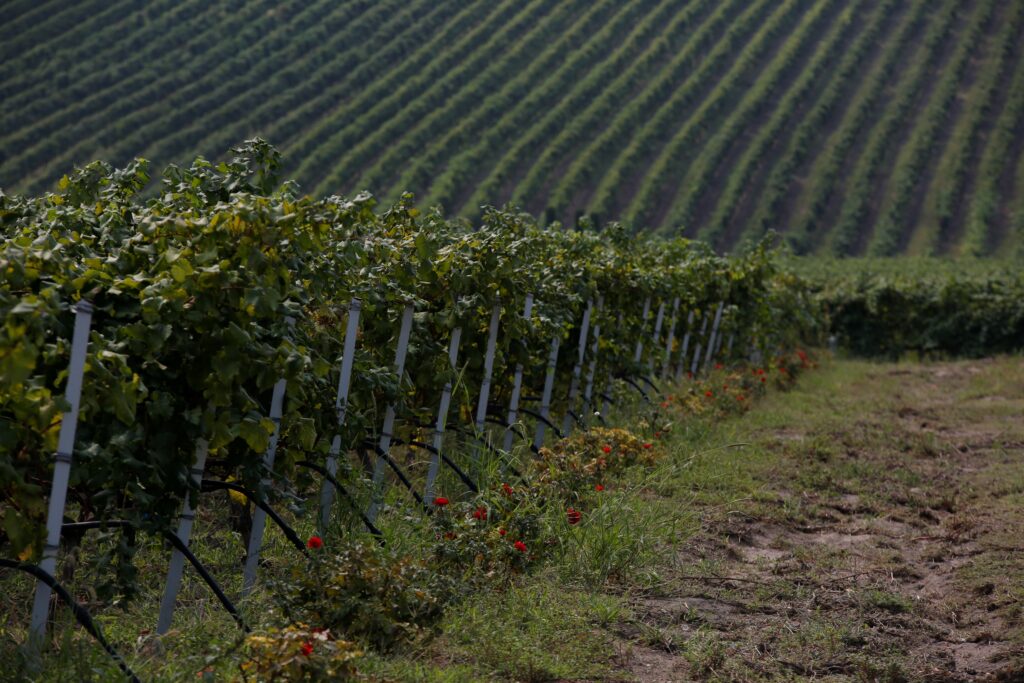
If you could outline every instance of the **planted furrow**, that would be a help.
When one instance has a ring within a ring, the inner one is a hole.
[[[88,3],[63,2],[59,0],[43,0],[32,11],[23,13],[9,22],[0,23],[0,64],[6,63],[12,57],[30,50],[33,46],[47,42],[47,36],[58,36],[80,23],[86,20],[92,10]]]
[[[885,176],[886,162],[898,140],[897,135],[912,118],[920,98],[926,94],[931,84],[934,71],[948,54],[944,49],[955,30],[961,6],[960,2],[949,2],[926,33],[923,43],[923,53],[895,85],[896,98],[888,103],[883,116],[874,129],[848,183],[837,224],[831,234],[829,246],[833,253],[847,255],[863,249],[874,218],[874,199]]]
[[[954,102],[960,90],[971,57],[977,53],[979,43],[988,30],[995,10],[996,0],[985,0],[963,36],[957,43],[958,47],[950,62],[942,71],[939,82],[909,141],[897,159],[892,173],[887,195],[883,201],[878,222],[868,248],[870,255],[891,256],[905,249],[912,227],[908,222],[908,212],[915,197],[923,193],[922,181],[925,169],[935,153],[941,150],[946,139],[941,134],[941,129],[947,125]]]
[[[397,144],[386,145],[386,149],[373,166],[352,185],[358,188],[372,188],[381,194],[391,187],[403,167],[425,163],[431,165],[419,172],[418,184],[403,176],[398,183],[397,192],[424,190],[440,164],[454,149],[459,149],[473,141],[503,113],[509,110],[565,62],[565,54],[577,51],[603,28],[615,23],[610,20],[616,14],[631,14],[623,10],[630,9],[634,17],[645,7],[640,1],[626,5],[606,1],[586,4],[570,10],[572,3],[560,3],[560,9],[567,9],[566,16],[554,17],[528,39],[520,42],[512,53],[481,71],[440,107],[435,108],[405,136],[395,139]]]
[[[631,147],[623,153],[623,145],[635,135],[642,136],[659,128],[658,122],[679,114],[708,88],[717,73],[736,58],[735,45],[755,29],[755,25],[770,11],[769,3],[758,2],[744,9],[742,4],[723,5],[703,27],[686,44],[682,53],[651,85],[646,87],[624,106],[620,104],[611,121],[588,145],[574,155],[568,168],[556,178],[540,177],[533,169],[515,195],[523,198],[539,194],[542,182],[554,182],[555,186],[546,202],[549,212],[559,218],[566,218],[571,211],[572,199],[580,189],[595,181],[602,170],[619,153],[629,155]],[[555,158],[551,168],[561,159]],[[658,112],[654,119],[650,118],[653,112]]]
[[[1024,127],[1024,69],[1017,68],[1008,89],[1008,100],[996,119],[994,128],[989,136],[979,165],[976,185],[968,209],[964,236],[958,252],[963,255],[981,256],[993,253],[1003,239],[1000,212],[1010,198],[1005,195],[1009,187],[1004,178],[1005,174],[1011,173],[1021,149],[1022,131]]]
[[[669,214],[669,224],[686,226],[693,232],[698,228],[697,213],[698,205],[715,184],[716,178],[715,172],[739,138],[750,132],[757,120],[773,102],[805,58],[816,61],[828,53],[837,51],[843,37],[852,26],[850,18],[860,5],[855,3],[843,10],[842,16],[837,17],[832,13],[839,3],[820,2],[806,15],[798,27],[719,129],[702,147],[700,153],[689,166],[679,186],[683,194]],[[714,245],[720,235],[702,230],[700,237]],[[813,63],[803,69],[804,83],[810,82],[814,75]],[[776,109],[795,106],[795,97],[785,100]],[[817,42],[819,50],[817,54],[810,52]]]
[[[383,154],[380,171],[372,177],[375,182],[384,182],[404,162],[427,144],[427,132],[417,138],[416,133],[445,122],[439,120],[450,107],[455,109],[471,107],[478,96],[482,98],[526,66],[543,46],[565,31],[588,3],[584,1],[569,0],[554,4],[541,2],[527,6],[533,10],[529,15],[521,15],[439,80],[414,81],[383,103],[381,110],[367,112],[352,129],[359,139],[351,148],[345,147],[314,191],[323,192],[330,188],[342,187],[346,190],[367,189],[367,185],[360,185],[360,175]],[[414,136],[410,144],[404,144],[410,134]]]
[[[246,134],[262,134],[262,126],[274,118],[274,112],[284,113],[292,104],[297,105],[317,92],[317,85],[332,82],[346,82],[349,87],[359,87],[360,83],[352,78],[366,56],[390,46],[401,46],[403,34],[420,32],[432,25],[440,25],[448,17],[442,12],[431,13],[440,7],[433,3],[421,2],[410,5],[396,0],[376,3],[354,21],[346,23],[344,32],[329,26],[320,28],[304,42],[316,45],[311,51],[302,44],[292,47],[278,59],[289,66],[283,69],[276,69],[268,63],[269,77],[261,78],[261,73],[253,74],[247,87],[239,87],[235,96],[223,99],[222,105],[197,118],[196,123],[162,139],[150,152],[157,158],[168,158],[185,150],[192,149],[204,154],[213,155],[224,153],[240,135],[239,124],[244,124]],[[361,36],[361,41],[354,41],[352,36]]]
[[[806,175],[813,183],[803,190],[809,196],[803,209],[795,219],[793,226],[787,235],[787,241],[799,253],[805,253],[813,248],[822,237],[822,233],[811,234],[823,218],[833,198],[848,155],[875,115],[886,88],[905,60],[907,51],[913,52],[916,47],[914,40],[926,21],[931,4],[923,0],[918,0],[911,9],[897,36],[889,42],[867,81],[862,83],[855,93],[837,128],[819,148],[821,152]]]
[[[844,29],[831,40],[822,45],[798,81],[774,111],[770,119],[747,148],[725,182],[725,188],[718,199],[707,228],[707,235],[731,246],[739,241],[733,229],[737,224],[735,220],[744,201],[749,201],[758,195],[761,184],[753,182],[756,175],[772,165],[774,155],[769,156],[778,145],[785,143],[794,121],[804,121],[812,116],[832,92],[837,99],[847,78],[859,65],[881,27],[891,15],[897,0],[889,0],[878,5],[865,19],[864,26],[845,26],[858,23],[842,17]],[[815,102],[818,92],[824,92],[822,98]],[[800,134],[802,126],[793,131],[794,136]],[[832,69],[838,59],[839,67]],[[816,106],[807,111],[812,103]]]
[[[211,23],[183,49],[197,50],[196,59],[191,66],[176,66],[155,79],[143,72],[100,91],[19,132],[19,137],[30,143],[19,157],[12,155],[0,168],[0,177],[16,177],[20,187],[49,178],[48,169],[65,170],[70,160],[95,157],[101,145],[92,138],[99,132],[124,134],[123,118],[160,100],[162,93],[173,91],[201,78],[207,63],[227,58],[235,51],[230,43],[211,40],[211,36],[225,31],[238,33],[243,39],[255,41],[260,31],[260,25],[254,21],[265,8],[258,3],[250,3],[240,12],[230,14],[228,22],[221,24]]]
[[[860,77],[870,72],[872,54],[878,41],[898,24],[896,17],[901,8],[896,0],[888,0],[881,4],[874,18],[843,57],[820,97],[808,113],[802,117],[792,134],[792,139],[781,158],[777,160],[761,191],[756,193],[750,188],[744,188],[744,201],[740,205],[732,222],[742,233],[758,240],[768,229],[781,228],[779,216],[799,168],[815,149],[814,142],[824,136],[827,122],[841,107],[842,100],[850,96]],[[751,217],[744,221],[743,203],[753,204],[749,211]]]
[[[115,139],[108,138],[101,141],[114,159],[127,159],[140,152],[163,162],[169,160],[155,155],[168,152],[159,145],[170,134],[203,118],[209,110],[243,93],[279,72],[281,65],[301,56],[305,51],[301,43],[295,40],[295,34],[309,34],[323,40],[333,32],[344,32],[354,42],[359,34],[351,29],[365,13],[374,10],[380,4],[369,0],[361,0],[345,3],[340,10],[335,3],[317,1],[301,5],[300,9],[289,16],[289,20],[279,25],[262,37],[259,50],[244,51],[209,72],[203,80],[184,88],[165,100],[171,105],[155,117],[149,110],[138,111],[124,120],[131,125],[132,133]],[[189,150],[177,150],[187,156]]]
[[[655,77],[658,66],[665,59],[673,60],[665,68],[665,74],[674,73],[679,80],[692,68],[698,48],[692,47],[711,40],[715,31],[722,30],[738,3],[734,0],[720,5],[710,18],[704,15],[714,4],[707,0],[698,0],[676,15],[658,39],[633,62],[631,55],[638,47],[630,43],[630,52],[621,51],[610,62],[584,81],[530,130],[526,137],[514,142],[494,165],[491,171],[478,185],[468,202],[471,207],[508,198],[514,189],[519,200],[529,205],[537,204],[541,194],[541,187],[557,163],[615,114],[619,107],[622,94]],[[453,203],[453,210],[459,210],[466,202],[460,198]],[[539,151],[540,155],[536,163],[529,163]],[[527,174],[521,182],[517,182],[523,173]]]
[[[48,62],[40,64],[38,68],[26,71],[24,82],[8,81],[0,85],[0,90],[7,93],[1,129],[12,132],[47,118],[90,96],[140,74],[146,67],[158,65],[168,52],[180,48],[188,51],[188,42],[194,35],[193,22],[210,21],[210,16],[215,14],[214,5],[201,0],[169,1],[170,13],[155,20],[151,19],[127,32],[114,30],[98,32],[81,41],[73,52],[67,55],[58,75],[62,87],[54,89],[52,84],[54,65]],[[105,68],[96,69],[96,58],[102,59]]]
[[[424,45],[405,61],[404,68],[391,71],[386,78],[378,80],[329,111],[321,111],[317,124],[305,129],[289,148],[291,156],[298,160],[294,173],[300,178],[323,178],[325,174],[338,168],[338,159],[367,135],[366,131],[380,125],[401,110],[424,90],[442,79],[472,54],[507,33],[510,25],[518,16],[520,29],[527,6],[506,0],[497,4],[474,4],[452,24],[461,27],[456,31],[449,31]]]
[[[768,22],[760,23],[755,34],[745,45],[739,58],[714,86],[689,116],[652,124],[642,137],[649,141],[656,130],[668,141],[657,149],[649,142],[642,145],[643,154],[633,154],[631,158],[644,161],[628,173],[621,170],[611,185],[601,184],[605,187],[641,187],[631,198],[623,196],[623,202],[630,201],[623,213],[623,220],[631,226],[656,228],[662,225],[672,200],[669,189],[675,187],[692,150],[715,129],[717,123],[730,108],[744,89],[752,85],[764,66],[765,58],[780,47],[780,42],[795,26],[803,23],[806,18],[803,14],[809,4],[799,0],[790,0],[776,7]],[[619,185],[618,178],[626,179],[625,185]],[[642,178],[642,184],[631,180]]]
[[[661,0],[651,12],[641,3],[631,3],[621,7],[612,21],[607,21],[600,30],[586,37],[576,30],[565,45],[553,51],[555,61],[549,66],[545,61],[525,73],[504,90],[500,98],[492,98],[482,105],[478,114],[425,151],[396,182],[397,188],[429,189],[425,203],[432,205],[440,204],[456,211],[459,207],[452,206],[456,197],[472,188],[472,179],[481,175],[481,165],[518,134],[527,132],[538,112],[551,109],[572,92],[573,86],[591,78],[608,60],[624,54],[636,54],[665,22],[674,9],[668,0]],[[550,69],[561,60],[560,49],[570,49],[571,58],[558,69]],[[621,49],[614,49],[614,38],[627,34]],[[451,157],[453,149],[467,149],[464,153]]]
[[[952,250],[963,234],[967,203],[965,199],[973,187],[975,172],[983,147],[982,138],[994,112],[1001,111],[1007,92],[1005,86],[1021,53],[1019,37],[1024,27],[1024,5],[1017,3],[1011,5],[1011,16],[1001,23],[1002,27],[993,42],[992,53],[985,63],[975,88],[968,93],[965,104],[966,110],[939,167],[939,171],[925,199],[920,231],[921,250],[930,253],[946,253]]]

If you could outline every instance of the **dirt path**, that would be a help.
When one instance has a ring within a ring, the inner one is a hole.
[[[796,392],[769,400],[745,418],[751,450],[749,467],[757,485],[753,496],[701,509],[702,530],[667,572],[666,590],[634,600],[634,620],[621,630],[630,643],[626,666],[641,681],[721,680],[932,681],[1024,681],[1024,370],[1019,359],[895,366],[842,362],[806,378]]]

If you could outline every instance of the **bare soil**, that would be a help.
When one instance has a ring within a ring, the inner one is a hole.
[[[763,487],[753,499],[702,510],[703,528],[695,540],[679,550],[662,592],[633,599],[634,620],[622,627],[625,666],[637,681],[713,680],[718,681],[805,680],[848,681],[1024,681],[1024,557],[1024,463],[1024,377],[1018,359],[901,366],[868,366],[845,387],[842,406],[812,409],[806,422],[761,434],[755,447],[767,448],[769,464],[756,473]]]

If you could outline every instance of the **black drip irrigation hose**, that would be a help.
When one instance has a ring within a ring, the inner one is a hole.
[[[479,493],[479,486],[460,468],[446,455],[431,445],[418,441],[412,440],[406,443],[410,446],[423,449],[440,457],[441,461],[449,467],[463,482],[473,493]]]
[[[649,386],[654,390],[656,394],[661,395],[661,390],[653,380],[646,376],[640,375],[636,377]]]
[[[75,600],[71,595],[54,577],[39,566],[0,558],[0,566],[24,572],[34,577],[51,588],[66,605],[70,608],[76,619],[107,653],[132,683],[141,683],[138,677],[127,664],[122,657],[107,641],[95,623],[87,610]]]
[[[626,377],[621,377],[620,379],[637,390],[642,396],[647,403],[652,403],[650,397],[646,391],[636,382],[630,378]]]
[[[244,621],[237,609],[205,567],[177,535],[164,529],[161,534],[167,541],[187,559],[218,599],[222,605],[242,630],[247,633],[251,630]],[[119,527],[130,529],[135,528],[128,520],[92,520],[92,521],[68,523],[62,524],[62,532],[84,531],[96,528]]]
[[[265,512],[277,525],[293,545],[304,555],[308,554],[304,543],[297,534],[269,504],[255,496],[252,492],[236,483],[215,480],[203,479],[201,483],[201,490],[205,492],[216,490],[232,490],[242,494]]]
[[[550,419],[533,410],[521,407],[520,412],[528,415],[544,423],[549,428],[554,431],[558,438],[565,438],[559,427],[550,421]]]
[[[405,487],[409,492],[422,507],[429,512],[429,508],[425,505],[421,495],[415,490],[410,481],[403,471],[393,459],[378,445],[374,443],[373,447],[378,457],[381,457],[392,469]]]
[[[369,532],[376,537],[383,544],[384,541],[382,532],[374,525],[360,508],[344,486],[323,467],[315,463],[308,461],[300,461],[295,464],[308,468],[321,474],[328,482],[332,484],[335,488],[359,516]]]
[[[616,405],[617,402],[613,399],[613,397],[608,394],[603,392],[598,392],[598,397],[603,399],[609,403],[609,405]]]

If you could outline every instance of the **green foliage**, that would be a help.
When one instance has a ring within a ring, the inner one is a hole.
[[[895,357],[910,351],[925,354],[979,356],[1018,351],[1024,343],[1024,277],[1014,264],[962,261],[954,262],[935,259],[897,260],[874,259],[841,261],[802,261],[797,268],[808,278],[827,319],[828,328],[837,336],[839,344],[860,355]]]
[[[288,158],[281,170],[316,194],[355,195],[367,188],[389,205],[409,190],[433,206],[478,222],[487,204],[517,203],[551,223],[575,224],[583,215],[712,240],[716,248],[735,248],[772,230],[783,233],[796,251],[846,254],[945,253],[991,254],[1019,243],[1021,194],[1017,171],[1023,99],[1015,42],[1022,16],[1016,3],[840,2],[836,0],[795,0],[784,3],[638,0],[435,3],[425,0],[247,3],[225,9],[196,2],[92,3],[45,13],[21,1],[9,6],[0,52],[7,67],[0,75],[0,186],[35,195],[51,188],[75,161],[99,157],[121,165],[140,154],[160,165],[187,162],[195,152],[218,159],[238,140],[256,133],[283,146]]]

